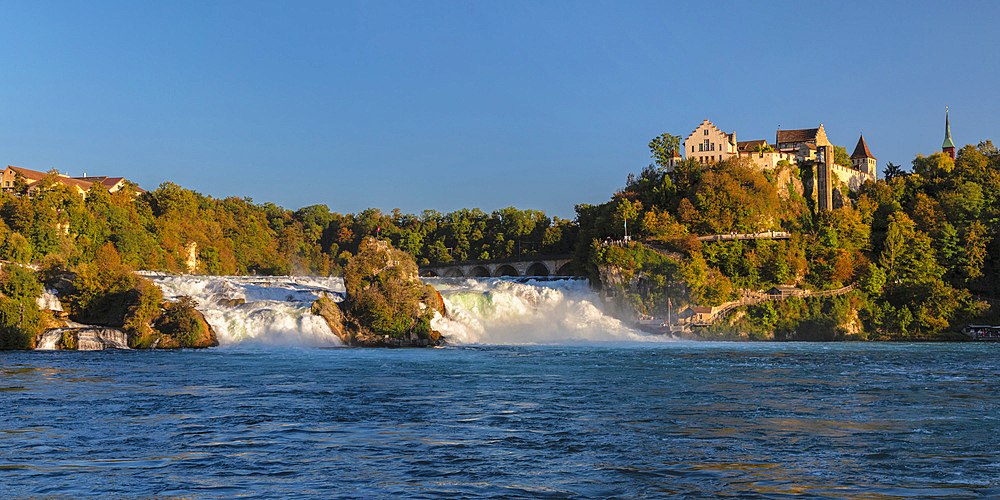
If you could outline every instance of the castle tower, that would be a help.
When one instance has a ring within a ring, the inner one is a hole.
[[[951,137],[947,106],[946,109],[946,121],[945,136],[941,151],[951,156],[954,161],[956,157],[955,151],[955,147]]]
[[[876,170],[876,158],[872,155],[865,142],[862,133],[854,151],[850,158],[855,169],[870,175],[875,176]]]

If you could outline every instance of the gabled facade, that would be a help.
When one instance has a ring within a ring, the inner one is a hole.
[[[738,156],[735,132],[727,134],[706,119],[684,140],[684,153],[686,158],[695,158],[700,164],[707,165]]]
[[[812,129],[778,130],[776,133],[776,149],[782,152],[796,155],[797,161],[807,161],[816,159],[816,151],[818,147],[831,145],[826,135],[824,127],[822,123],[818,128]]]

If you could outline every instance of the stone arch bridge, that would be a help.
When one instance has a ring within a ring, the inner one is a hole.
[[[529,276],[564,276],[573,274],[569,271],[571,260],[571,255],[551,255],[547,256],[537,256],[533,258],[516,258],[489,260],[474,260],[436,264],[423,265],[419,266],[419,275],[425,277],[474,277]]]

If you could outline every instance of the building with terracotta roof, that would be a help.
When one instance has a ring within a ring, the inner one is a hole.
[[[98,183],[102,185],[110,192],[115,192],[126,186],[128,182],[125,178],[101,176],[97,177],[70,177],[56,172],[52,174],[13,166],[9,166],[4,170],[0,172],[0,188],[4,192],[15,194],[18,178],[22,178],[26,183],[29,196],[39,189],[42,185],[42,181],[48,177],[54,182],[63,184],[79,195],[85,197],[87,192],[93,185]]]
[[[827,137],[823,124],[822,123],[818,128],[810,129],[778,130],[776,133],[776,149],[783,152],[793,154],[796,156],[797,161],[816,161],[816,149],[822,146],[831,145]]]
[[[737,144],[737,149],[739,153],[746,153],[753,152],[758,149],[765,149],[769,146],[765,140],[752,140],[750,141],[739,141]]]
[[[125,187],[129,182],[126,178],[122,177],[94,176],[86,176],[84,177],[73,177],[73,179],[94,183],[98,183],[105,187],[109,192],[113,193]],[[137,188],[137,191],[142,192],[143,190]]]

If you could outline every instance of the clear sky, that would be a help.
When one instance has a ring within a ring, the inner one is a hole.
[[[167,180],[215,197],[236,196],[293,208],[322,203],[343,214],[371,207],[412,213],[479,207],[487,212],[510,205],[572,219],[576,203],[601,203],[649,162],[648,141],[663,132],[686,136],[706,117],[741,140],[774,139],[776,129],[812,128],[824,123],[830,141],[852,150],[861,130],[881,169],[888,160],[908,168],[913,157],[941,149],[945,106],[950,106],[953,138],[958,146],[988,138],[1000,144],[1000,2],[554,2],[294,2],[208,1],[48,2],[0,2],[0,162],[36,170],[58,169],[65,174],[126,176],[148,190]]]

